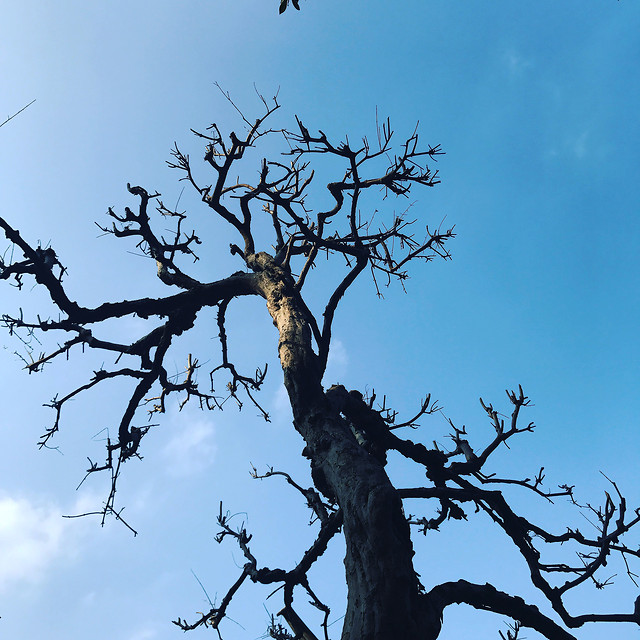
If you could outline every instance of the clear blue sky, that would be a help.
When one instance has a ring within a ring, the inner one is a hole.
[[[69,268],[68,289],[83,304],[162,292],[151,265],[123,243],[97,236],[106,207],[130,204],[125,183],[140,184],[175,203],[183,189],[164,163],[175,140],[196,159],[202,151],[188,128],[238,127],[237,119],[213,83],[218,81],[251,116],[259,108],[253,84],[267,96],[279,89],[284,123],[299,115],[309,127],[352,138],[374,133],[376,113],[391,117],[398,136],[410,134],[417,120],[424,143],[443,145],[440,187],[413,193],[415,214],[432,223],[457,224],[452,261],[415,269],[406,294],[392,287],[380,301],[366,281],[339,311],[328,381],[383,394],[402,412],[411,414],[426,391],[439,399],[449,417],[468,428],[476,442],[487,442],[490,428],[476,399],[480,396],[508,410],[504,389],[521,383],[536,405],[524,416],[539,425],[535,435],[523,437],[494,469],[502,474],[531,475],[543,464],[550,484],[576,483],[580,500],[598,503],[607,485],[599,470],[616,480],[634,505],[640,503],[637,475],[639,355],[640,200],[636,186],[640,157],[640,6],[631,0],[509,2],[452,1],[310,0],[278,17],[276,0],[119,1],[46,3],[24,0],[4,7],[0,27],[0,121],[35,98],[32,106],[0,130],[0,213],[33,241],[50,242]],[[102,529],[94,519],[64,520],[59,516],[101,506],[107,478],[92,478],[76,492],[88,456],[101,457],[105,427],[113,429],[127,390],[116,386],[79,398],[65,414],[58,451],[38,452],[34,444],[52,416],[42,403],[84,381],[102,362],[77,357],[28,377],[13,354],[21,345],[3,337],[0,437],[0,636],[15,639],[171,640],[182,636],[169,620],[207,609],[193,569],[212,597],[223,595],[244,562],[234,545],[213,542],[218,501],[247,520],[257,558],[267,566],[290,565],[313,537],[302,502],[276,481],[250,481],[249,463],[288,470],[306,486],[309,476],[283,398],[272,323],[257,303],[239,304],[231,340],[238,359],[252,366],[273,363],[263,401],[274,415],[267,426],[249,409],[210,414],[172,409],[145,441],[144,462],[129,465],[121,481],[120,500],[139,536],[112,522]],[[418,569],[426,585],[463,577],[529,596],[524,565],[480,516],[416,540]],[[258,639],[281,601],[251,586],[235,601],[223,630],[225,640]],[[616,586],[597,594],[587,588],[575,596],[575,612],[630,610],[637,591],[618,566]],[[499,618],[462,608],[447,610],[442,638],[498,638]],[[334,544],[323,566],[312,574],[319,595],[341,616],[342,579],[341,544]],[[214,317],[174,351],[177,371],[191,350],[203,361],[216,358]],[[562,504],[555,513],[526,497],[517,503],[555,529],[589,524]],[[1,311],[41,310],[46,300],[27,286],[20,296],[3,283]],[[205,256],[210,280],[226,275],[231,267],[222,243]],[[578,638],[637,638],[637,629],[620,626],[579,630]],[[446,422],[436,415],[410,436],[446,443]],[[194,198],[185,191],[180,202],[214,239]],[[398,486],[422,482],[407,466],[392,463]],[[108,328],[115,335],[136,336],[143,327],[133,322]]]

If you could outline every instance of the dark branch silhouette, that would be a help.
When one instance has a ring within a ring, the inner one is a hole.
[[[12,115],[8,116],[4,121],[0,122],[0,127],[4,126],[6,124],[17,116],[24,111],[36,101],[36,99],[34,99],[26,105],[20,109]]]

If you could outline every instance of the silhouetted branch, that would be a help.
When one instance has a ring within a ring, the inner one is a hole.
[[[0,127],[4,126],[6,124],[33,104],[36,100],[36,98],[16,112],[12,115],[7,117],[4,121],[0,123]],[[300,7],[295,7],[298,8]]]
[[[456,582],[447,582],[433,588],[428,594],[429,603],[442,611],[445,607],[454,604],[467,604],[479,609],[491,611],[515,618],[524,626],[534,629],[550,640],[576,640],[576,638],[538,610],[535,606],[526,604],[522,598],[504,593],[489,584],[480,585],[471,583],[464,580],[460,580]]]

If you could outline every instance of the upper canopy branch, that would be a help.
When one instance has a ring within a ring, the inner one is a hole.
[[[264,129],[265,122],[279,107],[275,97],[271,105],[264,100],[264,114],[253,122],[241,114],[248,130],[243,137],[231,132],[227,143],[216,124],[211,126],[208,133],[197,133],[208,142],[204,159],[214,171],[214,183],[205,186],[197,179],[189,156],[175,148],[170,166],[184,172],[184,178],[193,184],[205,203],[223,219],[237,229],[243,240],[243,246],[232,245],[231,252],[241,256],[251,269],[257,263],[250,258],[258,250],[254,236],[254,221],[259,216],[268,215],[274,232],[275,258],[283,268],[293,274],[299,256],[304,259],[297,278],[296,289],[301,290],[320,253],[339,254],[358,264],[338,285],[325,310],[325,328],[322,333],[328,339],[327,323],[331,323],[337,303],[346,289],[367,264],[391,278],[403,279],[407,277],[404,267],[415,259],[449,258],[445,243],[454,236],[453,229],[443,230],[426,228],[426,238],[416,240],[411,228],[415,221],[406,219],[406,213],[394,214],[388,222],[374,210],[364,214],[361,205],[362,194],[374,187],[395,195],[407,195],[414,184],[432,187],[439,183],[437,171],[432,171],[425,161],[434,160],[443,153],[438,145],[421,150],[416,131],[401,145],[398,153],[391,154],[392,131],[388,119],[378,132],[379,144],[373,151],[365,137],[360,147],[354,149],[348,141],[335,144],[322,132],[313,137],[298,118],[298,131],[294,132],[280,128]],[[315,175],[308,157],[318,153],[334,156],[343,166],[343,177],[325,185],[336,203],[330,210],[313,212],[306,204]],[[287,163],[262,158],[256,180],[242,178],[230,169],[244,158],[248,149],[256,147],[259,138],[272,135],[284,136],[290,147],[285,153],[293,159]],[[346,227],[338,214],[345,209]]]
[[[360,147],[352,147],[348,140],[334,144],[322,130],[314,137],[297,117],[297,131],[293,132],[282,128],[267,128],[266,121],[280,108],[276,97],[271,103],[263,99],[263,114],[253,121],[243,115],[229,96],[224,94],[242,117],[246,130],[242,136],[232,132],[225,138],[215,123],[205,133],[195,132],[207,142],[204,159],[215,175],[211,185],[198,178],[189,155],[175,148],[170,166],[184,172],[183,178],[191,183],[209,208],[238,231],[242,239],[241,246],[231,243],[231,253],[243,258],[248,269],[260,271],[262,262],[253,258],[259,251],[254,234],[260,217],[267,216],[274,235],[272,246],[276,263],[295,279],[295,290],[316,342],[321,370],[325,368],[331,337],[331,328],[338,305],[347,290],[368,265],[374,275],[380,271],[388,280],[407,278],[406,266],[415,259],[450,258],[444,243],[454,236],[453,228],[446,230],[426,228],[426,236],[418,241],[412,230],[415,220],[407,220],[406,213],[394,214],[387,220],[367,202],[363,212],[362,195],[373,188],[382,190],[384,199],[389,194],[406,196],[414,184],[432,187],[439,183],[438,173],[430,168],[426,161],[435,161],[442,152],[439,146],[420,147],[417,132],[413,132],[396,153],[392,153],[392,131],[389,119],[378,128],[378,146],[373,150],[365,137]],[[342,256],[350,267],[326,302],[321,327],[300,295],[321,254]],[[328,182],[326,187],[336,203],[331,209],[315,211],[306,204],[316,177],[311,163],[314,154],[333,156],[343,174],[341,179]],[[290,148],[283,154],[292,157],[289,163],[263,158],[257,165],[257,174],[246,176],[247,152],[256,148],[263,137],[283,136]]]
[[[136,215],[129,207],[125,207],[125,215],[118,215],[110,207],[107,214],[116,221],[108,228],[96,223],[103,232],[112,234],[117,238],[136,236],[141,238],[137,246],[142,250],[143,254],[148,255],[156,261],[158,272],[158,276],[166,285],[176,285],[184,289],[189,289],[198,285],[198,281],[183,273],[176,265],[174,260],[177,253],[192,255],[194,261],[198,259],[192,248],[192,244],[201,244],[200,240],[194,231],[186,237],[181,230],[181,225],[186,216],[168,209],[160,201],[157,208],[162,215],[178,219],[174,238],[172,242],[168,242],[162,237],[158,238],[151,228],[148,207],[149,201],[158,197],[159,193],[151,194],[141,187],[127,184],[127,188],[130,193],[140,198],[139,210]]]

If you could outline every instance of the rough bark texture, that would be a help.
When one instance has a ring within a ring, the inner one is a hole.
[[[413,567],[413,549],[409,526],[403,513],[401,500],[386,473],[383,465],[358,444],[349,424],[328,401],[321,384],[321,375],[311,343],[311,332],[303,311],[299,306],[291,278],[279,268],[267,254],[256,255],[255,267],[260,269],[262,291],[266,299],[267,307],[279,334],[278,348],[285,384],[293,411],[295,427],[306,442],[305,455],[310,458],[316,484],[328,498],[336,501],[343,513],[346,548],[345,567],[348,590],[348,599],[342,640],[393,640],[400,634],[406,639],[437,637],[440,621],[427,618],[424,600],[420,595],[420,585]]]

